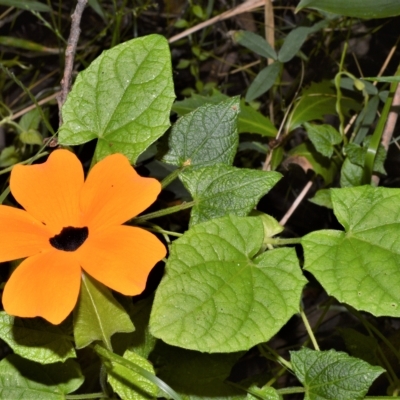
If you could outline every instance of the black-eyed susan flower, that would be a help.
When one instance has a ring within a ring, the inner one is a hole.
[[[74,308],[79,294],[82,270],[110,288],[126,295],[135,295],[143,292],[149,272],[166,254],[166,248],[154,235],[142,229],[122,224],[144,210],[155,201],[162,187],[156,179],[140,177],[129,163],[126,157],[120,154],[110,155],[95,165],[85,181],[82,165],[74,154],[66,150],[55,150],[44,163],[30,166],[18,165],[13,168],[10,179],[10,188],[14,197],[24,210],[2,205],[0,209],[0,262],[26,258],[14,271],[5,286],[2,299],[5,311],[11,315],[23,317],[41,316],[55,325],[62,322]]]

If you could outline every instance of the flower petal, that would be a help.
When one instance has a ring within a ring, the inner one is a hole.
[[[22,262],[12,274],[5,286],[3,296],[3,305],[6,312],[11,315],[22,317],[34,317],[39,316],[44,318],[54,324],[58,324],[62,322],[73,309],[77,301],[80,287],[81,269],[73,255],[66,252],[56,251],[49,251],[49,252],[28,258]]]
[[[0,262],[8,261],[35,255],[43,251],[50,250],[51,246],[49,240],[51,234],[47,228],[31,216],[25,211],[13,207],[5,206],[0,206]]]
[[[85,243],[75,252],[76,256],[79,260],[83,269],[96,279],[108,287],[126,295],[136,295],[142,292],[145,288],[148,275],[155,264],[163,258],[166,254],[166,248],[156,236],[142,229],[128,226],[115,226],[92,234],[89,230],[89,236]]]
[[[50,154],[50,155],[45,163],[34,165],[16,165],[13,169],[11,173],[10,185],[11,191],[16,200],[24,207],[26,211],[39,221],[45,223],[54,234],[58,234],[63,227],[68,226],[79,226],[80,219],[79,202],[79,194],[83,184],[84,177],[81,163],[75,155],[69,151],[60,149]]]
[[[156,179],[150,178],[146,178],[139,176],[129,163],[128,159],[121,154],[114,154],[107,157],[95,165],[89,174],[81,192],[81,208],[84,215],[83,225],[88,226],[94,230],[113,225],[119,225],[143,211],[155,201],[161,190],[161,185]]]

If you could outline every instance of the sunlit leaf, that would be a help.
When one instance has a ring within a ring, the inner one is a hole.
[[[108,381],[116,393],[123,399],[138,400],[152,399],[157,396],[158,389],[156,385],[145,378],[141,375],[117,363],[111,363],[111,367],[108,368]],[[154,369],[149,361],[132,351],[128,350],[123,355],[124,358],[154,374]]]
[[[261,399],[266,400],[282,400],[283,398],[276,390],[276,389],[270,386],[265,386],[262,388],[260,388],[252,386],[247,394],[246,400],[257,400]]]
[[[319,190],[318,190],[314,196],[315,197],[310,198],[309,201],[315,204],[326,207],[331,209],[333,208],[332,204],[331,197],[330,189],[321,189]]]
[[[0,338],[6,342],[13,350],[17,354],[25,358],[44,364],[52,363],[65,360],[76,356],[73,346],[72,337],[68,339],[68,331],[64,325],[54,325],[49,323],[42,319],[36,318],[18,318],[10,316],[4,312],[0,312]]]
[[[169,139],[169,150],[164,156],[163,161],[180,167],[189,165],[193,168],[197,168],[220,163],[231,165],[238,146],[237,121],[240,106],[238,97],[234,97],[218,104],[206,104],[198,108],[194,111],[181,117],[173,127]]]
[[[132,332],[134,327],[128,315],[121,305],[114,298],[108,288],[88,275],[83,274],[80,295],[78,303],[74,311],[74,335],[77,348],[85,347],[94,341],[99,340],[106,344],[107,348],[111,348],[110,337],[117,332]]]
[[[185,186],[191,194],[196,203],[192,209],[190,224],[193,225],[215,218],[230,214],[241,216],[246,216],[256,205],[261,197],[267,193],[278,181],[281,177],[280,173],[269,171],[262,171],[247,169],[241,169],[234,167],[220,164],[214,166],[193,170],[184,171],[180,177]]]
[[[331,230],[324,230],[313,232],[303,237],[302,242],[305,260],[305,269],[312,273],[328,293],[342,302],[349,304],[358,310],[368,311],[376,316],[387,316],[400,317],[400,293],[397,289],[400,284],[400,234],[400,190],[367,186],[351,188],[331,189],[331,197],[336,217],[344,227],[345,231]]]
[[[149,360],[155,367],[158,377],[173,388],[186,399],[212,398],[216,400],[220,399],[229,400],[239,400],[245,397],[243,391],[230,386],[226,381],[234,364],[243,354],[242,352],[226,354],[209,354],[192,351],[168,345],[149,334],[148,325],[152,303],[152,298],[134,304],[134,311],[131,316],[136,329],[132,336],[132,342],[131,349]]]
[[[240,110],[237,121],[238,125],[238,133],[254,133],[269,137],[275,137],[277,132],[276,128],[272,123],[269,118],[266,117],[249,105],[245,103],[244,99],[241,99],[240,106]],[[181,101],[176,101],[171,109],[181,116],[186,114],[207,103],[217,104],[225,100],[229,99],[229,97],[219,92],[215,92],[212,96],[202,96],[194,93],[192,96]]]
[[[62,110],[62,114],[64,122],[59,131],[59,143],[63,145],[78,145],[98,138],[95,156],[97,161],[112,153],[123,153],[134,164],[138,156],[165,132],[170,125],[169,117],[174,95],[171,69],[170,52],[167,40],[159,35],[150,35],[128,41],[102,53],[87,69],[79,74]]]
[[[266,341],[276,333],[298,309],[301,291],[306,281],[301,272],[295,252],[293,248],[278,248],[258,255],[263,246],[265,235],[263,223],[261,217],[241,217],[229,216],[211,220],[193,227],[177,240],[173,242],[164,277],[157,291],[150,321],[150,330],[153,335],[172,345],[204,352],[230,352],[246,350],[258,343]]]
[[[290,351],[294,373],[304,386],[306,390],[305,400],[356,400],[363,399],[369,388],[375,379],[385,371],[382,367],[372,366],[364,361],[349,356],[345,353],[333,350],[327,351],[316,351],[304,348],[298,351]]]
[[[84,378],[77,363],[70,359],[62,363],[57,363],[46,365],[42,365],[25,359],[17,355],[12,354],[0,361],[0,399],[54,400],[65,399],[67,394],[73,392],[82,385]]]

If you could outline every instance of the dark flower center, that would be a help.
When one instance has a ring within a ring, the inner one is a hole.
[[[49,240],[51,245],[55,248],[59,250],[66,251],[75,251],[84,243],[88,236],[88,232],[89,232],[87,227],[77,228],[69,226],[62,229],[60,233]]]

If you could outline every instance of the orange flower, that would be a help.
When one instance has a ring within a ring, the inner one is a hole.
[[[5,286],[3,296],[4,309],[9,314],[22,317],[40,316],[55,324],[62,322],[74,308],[79,294],[82,269],[103,284],[125,295],[136,295],[143,291],[149,273],[153,266],[166,255],[166,248],[154,235],[140,228],[120,225],[147,208],[157,197],[162,187],[156,179],[140,177],[130,165],[126,157],[120,154],[108,156],[93,167],[85,182],[82,165],[74,154],[66,150],[55,150],[45,163],[31,166],[18,165],[13,168],[10,181],[12,195],[25,210],[0,205],[0,262],[27,257],[12,274]]]

